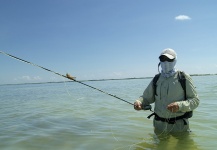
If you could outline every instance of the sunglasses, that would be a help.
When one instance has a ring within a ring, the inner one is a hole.
[[[175,59],[170,59],[164,55],[161,55],[159,58],[161,62],[165,62],[165,61],[169,62],[173,62],[174,60]]]

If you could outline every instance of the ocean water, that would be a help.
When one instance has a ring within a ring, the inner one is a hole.
[[[190,127],[192,131],[189,136],[179,135],[176,136],[164,135],[158,137],[154,134],[152,120],[145,118],[152,112],[148,111],[135,111],[131,105],[100,92],[74,82],[38,84],[10,85],[0,85],[0,150],[99,150],[152,150],[166,150],[170,149],[183,150],[212,150],[217,148],[217,121],[216,117],[217,107],[217,76],[192,76],[200,99],[200,105],[194,112],[194,116],[190,120]],[[85,82],[85,83],[98,88],[122,98],[132,103],[141,95],[151,79],[136,79],[134,80],[118,80]]]

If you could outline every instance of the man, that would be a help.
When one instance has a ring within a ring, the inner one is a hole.
[[[163,50],[159,58],[161,62],[158,64],[162,67],[161,73],[156,81],[153,79],[145,90],[143,94],[134,104],[134,109],[138,110],[142,110],[144,107],[153,103],[155,104],[154,113],[154,118],[153,123],[156,133],[169,132],[182,132],[189,131],[189,125],[188,118],[190,118],[189,113],[191,116],[191,111],[198,107],[199,103],[198,95],[197,94],[191,78],[188,74],[183,73],[185,80],[185,91],[179,81],[180,71],[176,70],[175,67],[177,60],[177,53],[172,49],[168,48]],[[154,86],[154,82],[156,82]]]

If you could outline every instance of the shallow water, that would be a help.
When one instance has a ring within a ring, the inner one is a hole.
[[[174,136],[161,134],[161,137],[156,137],[153,130],[152,119],[145,118],[152,112],[148,111],[135,111],[131,105],[109,96],[74,82],[41,84],[11,85],[0,85],[0,150],[40,150],[44,149],[49,150],[70,150],[75,149],[81,150],[85,149],[122,150],[128,149],[135,150],[166,150],[171,149],[210,150],[217,148],[217,121],[215,117],[217,103],[216,99],[217,95],[217,76],[198,76],[193,78],[200,100],[200,106],[194,112],[194,116],[190,120],[190,126],[192,131],[190,135],[176,135]],[[144,89],[150,81],[150,79],[139,79],[135,80],[122,80],[100,81],[85,82],[85,83],[106,91],[133,103],[135,99],[142,95]]]

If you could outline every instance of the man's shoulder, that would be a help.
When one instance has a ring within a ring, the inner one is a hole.
[[[185,71],[177,70],[177,75],[178,73],[184,76],[185,77],[190,78],[190,74],[186,73]]]
[[[182,77],[180,77],[186,80],[192,82],[192,79],[191,77],[190,74],[186,73],[185,71],[179,71],[179,73],[181,73],[182,74]],[[177,74],[179,74],[177,73]],[[177,71],[178,72],[178,71]]]

